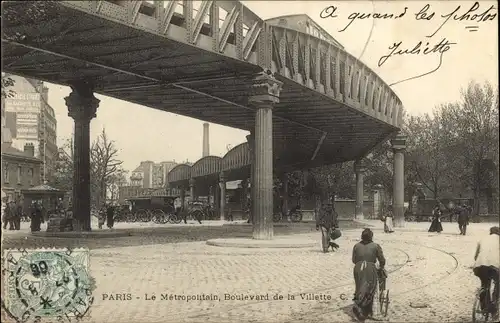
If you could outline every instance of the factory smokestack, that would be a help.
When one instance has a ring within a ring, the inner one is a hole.
[[[210,152],[209,151],[209,123],[204,123],[203,126],[203,140],[202,157],[204,157],[209,156]]]

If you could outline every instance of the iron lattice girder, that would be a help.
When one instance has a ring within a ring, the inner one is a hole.
[[[356,60],[339,50],[334,48],[330,45],[326,46],[324,42],[310,36],[304,42],[304,35],[286,30],[279,31],[279,27],[271,27],[263,25],[261,21],[257,19],[246,21],[247,14],[244,7],[239,4],[233,4],[227,8],[229,13],[236,8],[235,12],[239,12],[234,23],[239,25],[238,30],[244,24],[251,27],[248,31],[246,37],[241,38],[240,35],[235,35],[236,38],[235,43],[239,46],[235,52],[241,53],[236,57],[242,60],[247,60],[246,56],[241,54],[245,47],[245,41],[252,33],[252,28],[257,30],[262,26],[257,42],[259,44],[258,49],[264,49],[270,53],[272,49],[268,47],[270,38],[268,38],[272,31],[277,31],[277,43],[279,46],[279,53],[278,57],[285,63],[284,66],[290,68],[290,55],[294,67],[299,62],[296,56],[302,50],[300,46],[308,46],[309,51],[305,51],[303,56],[304,64],[307,68],[309,77],[316,72],[317,75],[318,66],[324,65],[325,59],[331,59],[331,69],[327,69],[327,74],[332,71],[331,78],[327,77],[327,82],[324,82],[320,69],[319,77],[314,77],[315,81],[319,80],[322,82],[315,82],[310,88],[310,84],[304,85],[304,80],[300,81],[298,74],[293,75],[299,69],[291,68],[292,76],[284,69],[276,72],[282,74],[287,79],[281,100],[274,111],[278,118],[283,118],[292,123],[299,123],[304,126],[319,133],[325,129],[316,125],[322,120],[313,116],[318,112],[317,107],[321,111],[320,115],[324,115],[324,122],[330,122],[329,129],[330,132],[323,145],[327,145],[330,135],[336,135],[333,129],[342,127],[337,123],[344,122],[356,122],[356,126],[371,128],[373,130],[366,130],[374,133],[378,129],[384,129],[383,125],[386,125],[385,129],[395,131],[396,127],[386,127],[390,117],[387,115],[385,107],[389,106],[394,107],[398,102],[387,89],[380,90],[376,83],[372,88],[371,95],[373,98],[368,99],[368,107],[374,107],[370,110],[365,107],[360,108],[357,106],[362,105],[363,95],[359,87],[354,86],[350,88],[349,84],[358,83],[363,73],[370,74],[369,69],[357,75],[357,70],[365,69],[364,65],[360,65]],[[160,83],[174,81],[176,80],[166,80],[157,72],[148,70],[148,64],[153,68],[156,63],[161,63],[161,60],[152,64],[138,61],[135,58],[127,62],[135,64],[135,68],[130,66],[125,71],[116,67],[116,61],[118,57],[123,57],[118,53],[110,53],[115,56],[103,58],[107,61],[102,63],[99,55],[93,56],[94,53],[87,53],[90,58],[96,57],[95,59],[99,65],[94,65],[92,73],[94,78],[99,80],[102,85],[97,87],[105,94],[106,86],[111,86],[115,88],[122,83],[113,84],[113,80],[117,79],[124,84],[120,87],[129,87],[149,85],[156,82]],[[201,44],[195,41],[192,46],[182,45],[171,40],[166,40],[158,36],[147,33],[147,28],[142,27],[142,14],[137,12],[139,7],[131,5],[130,10],[132,8],[130,25],[122,29],[142,35],[150,41],[154,43],[159,43],[163,42],[167,48],[172,48],[173,44],[179,44],[178,48],[182,47],[184,52],[184,50],[199,51],[199,46],[205,50]],[[168,104],[163,102],[159,103],[153,100],[161,100],[161,96],[155,97],[149,98],[140,98],[130,97],[130,101],[134,100],[135,103],[144,104],[146,99],[148,105],[165,110],[180,112],[183,113],[190,103],[186,102],[180,107],[172,107]],[[205,93],[227,101],[226,104],[234,106],[245,106],[247,103],[241,103],[229,94],[218,92],[213,93]],[[118,30],[117,26],[121,26],[119,20],[110,23],[98,13],[92,17],[87,19],[97,21],[108,27],[107,33],[114,29]],[[214,122],[217,118],[213,116],[203,114],[203,111],[197,107],[193,107],[190,113],[184,113],[183,114],[197,117]],[[248,120],[240,119],[234,123],[229,120],[229,116],[224,112],[221,114],[224,119],[224,123],[231,126],[238,125],[245,125],[245,127],[252,124],[253,120]],[[162,46],[156,49],[148,48],[136,48],[138,57],[149,57],[154,52],[162,51]],[[218,56],[228,65],[233,64],[231,59],[223,56],[235,57],[230,54],[231,50],[234,50],[234,46],[226,44],[223,54]],[[349,90],[341,98],[338,94],[337,78],[340,78],[343,74],[343,80],[344,88]],[[68,60],[74,61],[79,58],[78,66],[95,63],[80,59],[84,56],[79,53],[76,57],[69,57]],[[306,98],[303,102],[315,105],[304,109],[299,109],[301,103],[297,101],[302,97]],[[201,66],[192,66],[192,74],[182,76],[188,78],[192,77],[201,70]],[[74,80],[71,78],[72,71],[63,73],[67,83]],[[99,3],[104,11],[115,5],[108,3]],[[337,62],[339,57],[342,62],[344,70],[340,74]],[[354,73],[348,73],[347,68],[349,66],[353,67]],[[287,91],[291,88],[302,88],[302,93],[295,90]],[[315,137],[313,146],[316,147],[319,138]],[[190,88],[202,92],[197,86],[190,86]],[[191,31],[190,35],[193,35],[194,22],[189,30]],[[219,59],[217,63],[207,64],[207,67],[211,66],[217,66]],[[304,114],[299,120],[294,114]],[[234,69],[241,66],[233,65],[228,70]],[[115,71],[111,74],[116,76],[108,76],[110,69]],[[72,33],[67,35],[74,39],[75,35],[72,31]],[[135,91],[131,89],[131,93],[140,92],[139,87]],[[154,19],[161,17],[161,13],[157,13]],[[339,104],[344,105],[342,109],[335,107]],[[224,111],[229,111],[231,106],[223,108]],[[378,120],[369,127],[370,123],[374,119]],[[99,75],[99,69],[103,69],[103,75]],[[362,132],[355,130],[356,135],[361,135]],[[327,111],[329,108],[332,112],[329,117]],[[43,55],[54,55],[45,51]],[[258,52],[257,58],[261,59],[262,55]],[[346,116],[341,116],[341,110],[345,112]],[[82,68],[82,75],[84,75],[86,68]],[[115,96],[123,97],[123,93],[117,95],[115,92]],[[184,102],[173,101],[176,105]],[[252,119],[251,114],[245,113],[244,116],[250,115],[250,119]],[[84,48],[93,48],[91,44]],[[58,47],[58,51],[62,51],[65,49]],[[247,61],[253,64],[259,61]],[[338,117],[333,118],[331,117],[339,113]],[[217,105],[216,101],[209,106]],[[363,93],[371,93],[369,89]],[[71,11],[70,6],[65,11]],[[251,58],[247,58],[255,60],[256,55]],[[214,4],[212,7],[211,13],[213,13]],[[122,74],[127,74],[122,79]],[[8,47],[12,48],[12,42]],[[29,71],[29,73],[35,73],[35,71]],[[57,77],[54,73],[51,77]],[[310,137],[304,137],[308,141]],[[101,10],[95,6],[96,10]],[[61,66],[66,69],[66,65]],[[220,44],[220,37],[218,37],[219,43]],[[122,41],[126,43],[127,39]],[[323,90],[321,86],[326,87]],[[315,110],[315,113],[309,112]],[[203,37],[207,37],[204,33]],[[201,36],[197,35],[201,40]],[[313,55],[311,53],[314,48]],[[361,101],[356,103],[356,100]],[[266,64],[263,66],[270,66]],[[317,92],[321,93],[319,96]],[[154,105],[161,105],[158,107]]]

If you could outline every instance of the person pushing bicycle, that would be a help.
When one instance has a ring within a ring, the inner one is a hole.
[[[498,318],[499,278],[500,257],[499,253],[500,245],[500,228],[495,226],[490,228],[490,234],[479,241],[476,250],[474,258],[475,262],[473,270],[474,274],[479,278],[481,282],[480,303],[483,310],[487,309],[494,317]],[[485,304],[487,299],[487,294],[492,280],[494,283],[494,288],[490,304]]]

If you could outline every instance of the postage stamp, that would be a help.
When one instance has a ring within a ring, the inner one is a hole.
[[[74,322],[84,317],[88,312],[93,302],[92,290],[93,282],[89,272],[89,249],[71,249],[21,249],[4,251],[5,285],[5,311],[13,318],[22,322],[41,321],[45,319]]]

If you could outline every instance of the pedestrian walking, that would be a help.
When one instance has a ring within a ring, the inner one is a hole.
[[[443,231],[441,220],[442,213],[441,209],[439,205],[436,205],[432,211],[433,219],[429,228],[428,232],[435,232],[439,233]]]
[[[363,321],[366,319],[373,319],[373,306],[374,296],[378,287],[378,281],[379,271],[386,273],[384,268],[386,261],[381,246],[373,241],[373,232],[368,228],[363,230],[361,237],[361,241],[354,246],[352,254],[352,261],[355,266],[353,272],[355,284],[355,288],[353,312],[358,320]],[[379,268],[376,265],[378,260]]]
[[[458,221],[457,221],[459,225],[460,235],[466,235],[466,231],[467,227],[469,224],[469,212],[466,206],[465,205],[461,205],[463,206],[458,207],[457,214],[458,212]]]
[[[387,211],[384,217],[383,216],[384,228],[384,232],[387,233],[392,233],[394,232],[393,221],[393,211],[392,206],[389,206]]]
[[[20,230],[21,223],[21,219],[23,215],[23,208],[20,200],[18,199],[15,203],[15,212],[16,216],[15,217],[15,221],[14,226],[15,224],[15,230]]]
[[[324,252],[327,252],[330,247],[333,251],[339,248],[338,244],[333,241],[337,239],[341,236],[341,232],[339,229],[338,218],[338,214],[336,213],[332,203],[326,203],[319,211],[316,220],[316,230],[325,230],[325,236],[328,242],[328,246],[324,245]]]
[[[13,202],[11,201],[6,204],[6,205],[4,213],[5,220],[4,225],[4,229],[8,228],[7,227],[7,225],[9,226],[8,230],[13,230],[15,229],[14,224],[14,213]]]
[[[31,217],[31,222],[30,226],[31,232],[37,232],[41,231],[41,224],[43,221],[43,215],[41,206],[39,203],[35,202],[33,206]]]
[[[104,205],[99,209],[98,214],[98,228],[101,229],[105,223],[106,217],[106,209]]]
[[[106,208],[106,215],[107,227],[110,229],[112,229],[114,225],[114,208],[112,205],[108,204]]]

